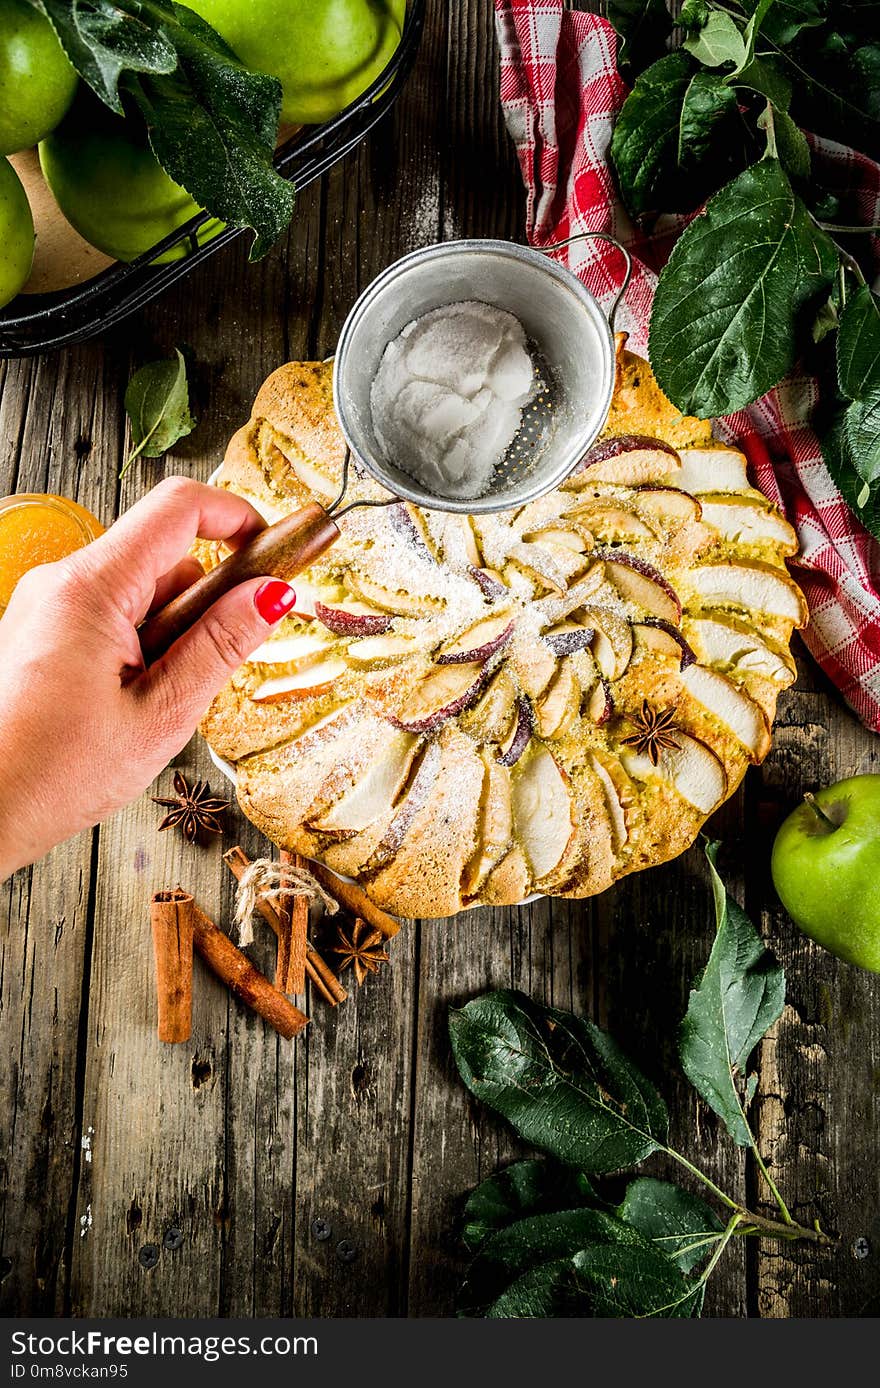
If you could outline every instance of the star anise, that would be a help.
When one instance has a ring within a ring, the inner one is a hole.
[[[349,932],[344,926],[339,926],[337,932],[339,944],[332,948],[332,952],[341,956],[339,968],[340,975],[349,965],[353,966],[358,985],[363,983],[368,973],[378,973],[381,965],[389,962],[389,956],[381,947],[384,938],[380,931],[368,925],[364,920],[357,918]]]
[[[659,762],[661,750],[665,748],[680,748],[680,744],[673,735],[676,728],[675,721],[675,709],[671,707],[662,710],[654,709],[645,698],[639,714],[630,718],[637,730],[634,734],[622,740],[624,745],[631,745],[641,754],[647,754],[655,768]]]
[[[153,801],[169,810],[159,826],[159,832],[171,828],[179,828],[187,842],[192,843],[197,840],[201,831],[219,834],[223,832],[223,817],[230,802],[211,796],[208,780],[198,780],[191,789],[183,774],[177,769],[174,774],[173,786],[176,793],[174,797],[152,797]]]

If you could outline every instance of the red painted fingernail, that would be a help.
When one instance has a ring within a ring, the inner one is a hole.
[[[294,588],[282,580],[273,579],[264,583],[256,592],[254,598],[255,605],[261,617],[269,624],[275,624],[295,606],[296,596]]]

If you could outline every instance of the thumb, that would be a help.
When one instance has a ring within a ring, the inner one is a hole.
[[[166,718],[188,736],[215,696],[230,677],[262,642],[271,630],[295,605],[295,591],[288,583],[276,578],[258,578],[244,582],[218,600],[142,677],[141,693],[161,704]]]

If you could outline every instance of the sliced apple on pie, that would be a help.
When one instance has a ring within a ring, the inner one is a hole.
[[[660,749],[655,763],[649,754],[625,748],[621,750],[620,759],[625,771],[635,779],[645,781],[656,779],[667,782],[690,804],[704,815],[710,814],[721,802],[726,794],[727,780],[723,763],[704,742],[680,730],[675,730],[675,745]]]
[[[740,610],[784,618],[798,627],[805,626],[809,615],[803,595],[784,571],[761,561],[727,560],[723,562],[696,566],[687,576],[688,583],[703,606],[723,608],[729,606]]]
[[[540,882],[558,869],[567,855],[575,835],[575,814],[570,779],[547,748],[538,745],[525,762],[524,767],[514,778],[512,797],[515,830],[536,881]]]

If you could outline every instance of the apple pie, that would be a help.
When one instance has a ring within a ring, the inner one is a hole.
[[[598,893],[624,874],[668,860],[691,844],[706,818],[768,752],[777,696],[796,677],[788,641],[808,617],[803,596],[785,569],[797,541],[785,519],[748,480],[744,455],[714,440],[708,422],[681,416],[662,395],[646,362],[628,352],[619,339],[615,396],[605,432],[561,488],[514,511],[476,517],[425,511],[405,502],[354,510],[342,520],[342,539],[296,581],[297,607],[224,688],[204,718],[201,730],[216,754],[234,767],[243,812],[275,843],[357,879],[376,902],[401,916],[442,917],[474,904],[514,904],[535,892],[576,898]],[[327,504],[338,491],[345,448],[333,412],[330,365],[292,362],[276,371],[260,389],[250,421],[232,439],[217,481],[244,496],[271,522],[312,499]],[[357,473],[348,499],[388,500],[378,483]],[[222,558],[222,548],[204,545],[199,556],[210,565]]]

